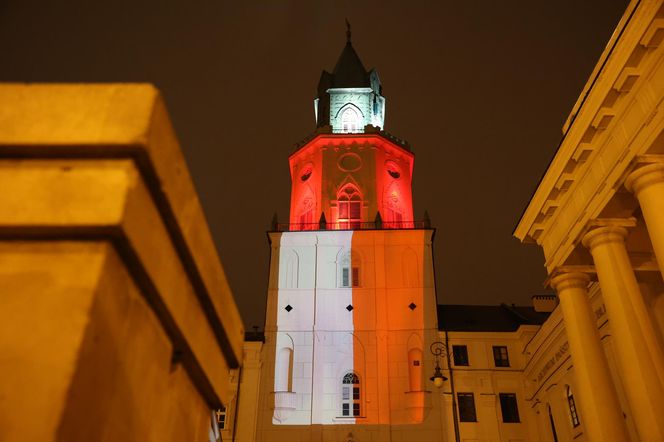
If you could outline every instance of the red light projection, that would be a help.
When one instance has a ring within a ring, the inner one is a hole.
[[[365,228],[376,222],[378,213],[380,213],[381,228],[413,228],[413,215],[411,186],[414,157],[411,152],[380,134],[356,134],[350,135],[319,134],[289,157],[292,186],[291,193],[290,230],[318,230],[321,217],[324,213],[327,230]]]

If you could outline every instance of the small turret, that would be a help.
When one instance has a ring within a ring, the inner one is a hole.
[[[332,126],[333,131],[337,133],[359,133],[364,132],[364,127],[369,124],[384,129],[385,98],[381,95],[382,87],[377,73],[374,69],[367,71],[351,43],[351,36],[350,25],[347,21],[347,41],[332,72],[322,71],[317,90],[317,97],[314,101],[317,127],[326,126]]]

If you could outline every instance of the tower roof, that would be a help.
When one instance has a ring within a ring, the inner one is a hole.
[[[349,38],[337,62],[333,71],[333,86],[339,88],[370,87],[369,75],[352,45]]]

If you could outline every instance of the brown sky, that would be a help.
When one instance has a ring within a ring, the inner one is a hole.
[[[520,245],[511,233],[560,140],[562,125],[627,4],[625,0],[505,1],[212,1],[52,1],[0,0],[0,81],[92,82],[135,81],[156,83],[164,95],[242,314],[248,326],[263,323],[268,260],[267,229],[275,210],[282,221],[287,219],[289,191],[288,156],[294,144],[314,130],[313,99],[321,69],[332,69],[345,41],[345,16],[352,22],[354,46],[367,68],[378,68],[387,101],[386,130],[410,141],[415,154],[414,193],[416,219],[427,209],[437,230],[435,252],[438,299],[442,303],[495,304],[502,302],[528,304],[532,295],[542,291],[543,259],[537,247]]]

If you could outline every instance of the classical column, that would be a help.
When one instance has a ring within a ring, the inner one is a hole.
[[[647,165],[639,168],[632,172],[627,178],[625,184],[628,190],[632,191],[638,199],[649,234],[661,273],[664,277],[664,163],[656,163]]]
[[[593,229],[583,237],[583,244],[590,248],[597,272],[621,370],[627,397],[640,439],[644,441],[664,440],[664,390],[662,382],[664,371],[664,356],[657,342],[655,332],[637,283],[624,243],[627,232],[626,228],[614,226],[606,226]]]
[[[558,293],[574,368],[578,401],[580,409],[580,419],[586,430],[589,441],[628,441],[629,439],[619,401],[610,374],[607,361],[600,341],[595,318],[589,302],[587,288],[590,278],[584,273],[563,273],[553,278],[551,282]]]

